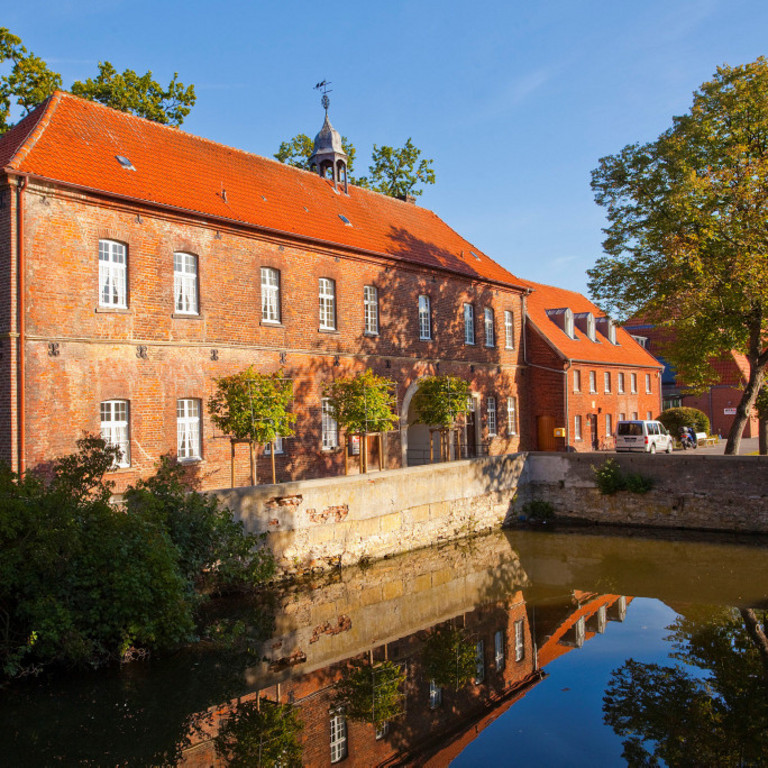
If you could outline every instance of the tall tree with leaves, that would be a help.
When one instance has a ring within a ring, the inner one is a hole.
[[[450,431],[458,427],[468,408],[468,399],[470,395],[468,383],[462,379],[449,375],[428,377],[422,380],[418,390],[414,396],[413,403],[417,423],[422,423],[440,432],[442,449],[448,456],[448,435]],[[430,436],[430,447],[432,442]]]
[[[274,458],[274,442],[277,436],[286,437],[293,435],[296,416],[289,411],[293,397],[292,381],[284,376],[282,371],[271,374],[263,374],[257,371],[253,365],[242,371],[216,380],[216,391],[208,402],[208,409],[213,423],[234,440],[247,441],[250,449],[251,485],[256,483],[255,458],[255,446],[260,445],[272,445],[271,454]]]
[[[714,379],[710,360],[732,349],[745,354],[750,367],[725,450],[728,455],[738,453],[741,435],[764,379],[768,362],[768,171],[768,61],[761,57],[756,62],[736,67],[723,66],[694,95],[690,113],[674,118],[672,127],[651,143],[629,145],[616,155],[602,158],[591,179],[597,202],[606,208],[608,220],[603,256],[588,273],[590,291],[602,308],[623,318],[639,311],[654,321],[673,325],[676,338],[666,353],[690,388],[702,390]]]
[[[94,79],[74,82],[71,90],[75,95],[164,124],[179,126],[196,102],[194,86],[183,86],[176,73],[166,88],[152,78],[152,71],[140,76],[130,68],[119,74],[110,62],[101,62],[99,66],[99,75]],[[62,87],[61,75],[51,70],[43,60],[26,49],[18,37],[5,28],[0,28],[0,64],[10,64],[10,72],[0,77],[0,135],[12,127],[11,111],[15,106],[23,117],[42,102],[56,90]]]
[[[417,148],[409,137],[402,148],[395,148],[384,145],[380,147],[374,144],[368,182],[371,188],[388,196],[404,199],[409,195],[418,196],[424,192],[416,186],[420,184],[435,184],[435,175],[431,159],[419,159],[422,151]]]

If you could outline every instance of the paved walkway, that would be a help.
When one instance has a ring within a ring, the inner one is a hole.
[[[685,451],[681,450],[672,452],[675,455],[679,455],[691,453],[705,455],[723,455],[727,441],[724,437],[717,445],[705,447],[701,446],[694,450]],[[739,455],[758,455],[759,443],[758,438],[742,438],[740,448]]]

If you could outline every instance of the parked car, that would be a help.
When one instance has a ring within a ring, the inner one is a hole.
[[[638,451],[647,452],[651,454],[662,451],[668,453],[672,452],[674,440],[661,422],[649,420],[632,420],[630,421],[618,421],[616,431],[616,451]]]

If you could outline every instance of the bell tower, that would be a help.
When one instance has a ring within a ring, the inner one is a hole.
[[[342,185],[344,192],[348,193],[347,155],[343,150],[340,133],[333,128],[328,117],[328,108],[330,103],[327,86],[331,83],[327,81],[322,81],[315,86],[316,90],[323,89],[321,103],[325,111],[324,123],[315,138],[313,152],[309,159],[310,169],[332,182],[336,190]]]

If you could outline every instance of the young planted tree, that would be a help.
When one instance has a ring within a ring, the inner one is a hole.
[[[476,646],[461,628],[442,626],[432,630],[425,642],[422,652],[422,657],[426,674],[438,687],[453,687],[457,690],[475,676],[477,670],[476,659]]]
[[[272,483],[276,482],[274,456],[274,443],[277,436],[288,437],[294,434],[293,426],[297,417],[289,410],[293,397],[292,381],[284,377],[282,371],[271,374],[258,373],[252,365],[241,372],[216,380],[216,391],[207,404],[213,423],[231,437],[233,458],[232,482],[234,486],[234,441],[243,441],[249,444],[250,455],[251,485],[256,483],[255,455],[256,445],[271,445],[272,467]]]
[[[381,434],[394,428],[399,419],[394,411],[394,397],[395,383],[387,378],[376,375],[369,368],[364,371],[353,376],[337,379],[324,389],[324,394],[329,400],[333,417],[348,435],[358,436],[361,441],[361,464],[363,471],[367,471],[367,434],[372,433],[379,433],[379,469],[383,468],[383,444]]]
[[[402,689],[407,676],[399,665],[389,660],[377,662],[364,662],[356,659],[337,686],[337,695],[335,704],[343,706],[348,719],[372,723],[377,729],[403,714],[405,697]]]
[[[742,432],[765,377],[768,363],[768,184],[768,60],[761,58],[744,66],[718,68],[712,81],[704,83],[694,95],[690,112],[673,120],[673,125],[654,142],[628,145],[620,153],[602,159],[591,180],[597,203],[606,208],[608,221],[603,255],[589,272],[591,293],[602,308],[620,318],[641,312],[652,321],[673,325],[677,339],[665,353],[691,389],[704,389],[714,378],[711,360],[732,349],[745,354],[749,367],[740,403],[726,444],[725,454],[738,453]]]
[[[415,423],[422,423],[430,427],[430,463],[433,459],[431,433],[436,430],[440,433],[441,447],[445,456],[449,456],[448,443],[450,431],[457,429],[468,409],[469,387],[467,382],[457,377],[446,375],[425,378],[414,396],[413,403],[416,414]]]

